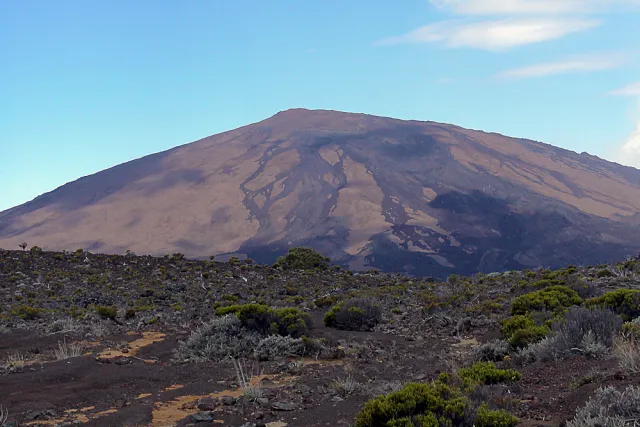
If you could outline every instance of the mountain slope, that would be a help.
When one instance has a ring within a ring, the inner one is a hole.
[[[291,246],[308,245],[353,268],[376,267],[386,270],[436,275],[579,263],[595,263],[618,259],[640,252],[640,171],[532,141],[510,138],[432,122],[403,121],[360,114],[296,109],[282,112],[264,121],[139,159],[69,183],[28,203],[0,213],[0,247],[13,248],[23,241],[51,249],[87,248],[93,251],[152,253],[182,252],[192,257],[215,254],[243,254],[267,263]]]

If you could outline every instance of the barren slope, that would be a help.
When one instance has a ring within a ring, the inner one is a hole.
[[[91,251],[153,253],[181,252],[194,257],[216,254],[243,254],[268,263],[290,246],[308,245],[353,268],[372,266],[388,270],[437,275],[575,263],[593,263],[614,260],[640,252],[640,171],[539,143],[429,122],[406,121],[330,111],[288,110],[261,122],[139,159],[69,183],[24,205],[0,213],[0,247],[14,248],[23,241],[51,249],[87,248]]]

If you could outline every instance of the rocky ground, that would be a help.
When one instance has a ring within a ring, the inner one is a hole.
[[[533,271],[449,278],[447,282],[371,272],[359,273],[337,270],[287,270],[232,260],[225,263],[189,260],[177,254],[161,258],[91,254],[80,250],[69,254],[34,251],[0,251],[0,415],[0,426],[47,425],[128,426],[218,425],[223,426],[350,426],[366,401],[376,396],[393,392],[409,382],[430,382],[443,372],[453,372],[478,360],[480,345],[502,337],[501,320],[509,316],[515,298],[540,288],[540,280],[552,280],[580,290],[587,298],[620,288],[640,289],[640,262],[632,260],[617,266],[571,267],[559,272]],[[523,374],[519,381],[494,387],[485,399],[517,416],[521,426],[558,426],[573,418],[577,408],[584,405],[599,387],[611,385],[619,389],[640,383],[639,378],[623,368],[613,353],[596,358],[579,352],[569,357],[523,364],[515,352],[495,360],[497,367],[515,369]],[[216,308],[256,302],[271,307],[295,307],[312,316],[313,326],[307,337],[321,345],[320,351],[292,356],[286,354],[262,362],[250,356],[235,363],[230,360],[177,361],[176,352],[193,331],[216,318]],[[381,307],[382,319],[371,331],[352,331],[326,327],[322,318],[333,304],[355,298],[368,298]],[[239,366],[245,377],[238,378]]]

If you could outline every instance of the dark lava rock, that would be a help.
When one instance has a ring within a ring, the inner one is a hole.
[[[199,400],[197,404],[197,408],[202,411],[211,411],[215,409],[217,403],[215,399],[208,397]]]
[[[296,407],[294,404],[288,403],[279,402],[275,402],[271,404],[271,408],[275,410],[282,411],[292,411],[296,409]]]
[[[237,399],[231,396],[222,396],[221,400],[224,405],[228,406],[233,405],[236,403]]]
[[[207,411],[201,411],[197,413],[189,416],[189,421],[194,423],[205,422],[210,422],[214,421],[215,417],[213,412]]]

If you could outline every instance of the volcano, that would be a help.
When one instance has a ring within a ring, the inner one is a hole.
[[[132,161],[68,183],[25,204],[0,213],[0,247],[14,249],[22,242],[53,250],[84,248],[94,252],[152,254],[183,253],[188,257],[243,256],[268,264],[292,246],[313,247],[336,263],[357,270],[371,269],[441,277],[454,273],[461,274],[577,264],[595,264],[619,260],[640,253],[640,172],[584,153],[579,154],[545,144],[433,122],[409,121],[336,111],[295,109],[278,113],[269,119]]]

